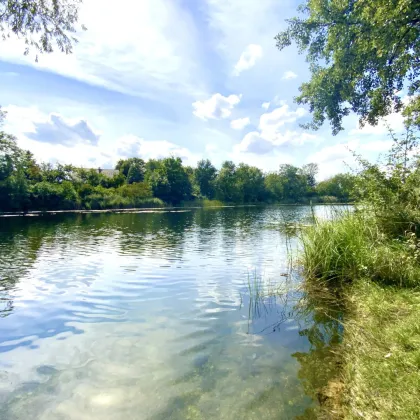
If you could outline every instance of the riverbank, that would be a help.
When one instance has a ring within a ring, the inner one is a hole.
[[[338,357],[339,372],[330,382],[341,386],[329,388],[329,396],[321,401],[330,418],[403,419],[420,419],[420,409],[418,402],[420,383],[420,284],[419,243],[414,232],[407,231],[401,236],[385,234],[385,228],[366,212],[346,215],[332,221],[317,222],[303,233],[303,263],[309,294],[315,285],[324,289],[333,290],[343,309],[342,318],[343,333],[341,343],[332,350]]]
[[[206,203],[192,202],[185,202],[178,206],[146,207],[120,208],[96,209],[98,210],[82,209],[58,210],[36,210],[24,212],[0,212],[0,217],[32,217],[45,215],[64,214],[80,214],[113,213],[143,213],[158,212],[179,211],[183,211],[191,209],[206,209],[229,208],[244,207],[267,206],[287,206],[291,207],[298,206],[307,206],[310,204],[294,203],[282,203],[270,204],[266,203],[248,204],[225,204],[216,200],[206,200]],[[346,206],[351,205],[351,203],[337,203],[333,206]],[[317,203],[316,206],[331,206],[330,204],[324,203]]]

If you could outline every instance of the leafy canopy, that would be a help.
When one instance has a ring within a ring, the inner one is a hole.
[[[82,0],[0,0],[0,31],[2,39],[5,40],[12,34],[16,35],[20,38],[24,39],[26,46],[24,53],[27,55],[32,47],[38,53],[49,53],[53,51],[53,45],[54,41],[60,51],[67,54],[72,52],[72,46],[78,41],[73,35],[76,31],[76,27],[78,20],[78,9]],[[80,28],[85,29],[82,24]]]
[[[311,77],[310,81],[301,85],[300,94],[295,100],[300,104],[308,104],[313,115],[312,128],[319,128],[328,119],[335,135],[342,129],[342,119],[352,111],[359,115],[361,125],[367,123],[375,125],[381,117],[403,110],[404,105],[398,92],[407,87],[412,100],[406,111],[407,116],[414,115],[413,121],[420,124],[419,112],[420,108],[419,94],[420,86],[420,2],[415,0],[307,0],[298,9],[302,16],[288,20],[288,28],[276,36],[277,47],[281,50],[295,42],[300,52],[304,52],[310,65]]]

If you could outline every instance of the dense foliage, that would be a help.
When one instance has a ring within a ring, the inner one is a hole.
[[[347,202],[352,199],[351,192],[356,179],[351,175],[342,174],[317,184],[315,180],[317,168],[315,164],[306,165],[301,168],[290,165],[281,165],[278,171],[265,173],[258,168],[243,163],[236,165],[230,161],[224,162],[220,170],[216,169],[209,160],[199,161],[196,168],[184,166],[180,158],[172,157],[157,160],[152,159],[147,162],[139,158],[122,159],[118,162],[115,170],[85,169],[70,165],[37,163],[32,154],[19,148],[13,136],[0,131],[0,211],[79,209],[95,209],[174,205],[198,199],[215,199],[224,203],[263,203]]]
[[[419,124],[420,102],[419,98],[420,84],[420,2],[413,0],[363,0],[359,1],[347,0],[307,0],[298,8],[301,15],[288,21],[288,28],[276,36],[278,49],[282,49],[295,42],[301,52],[305,52],[312,74],[311,79],[301,85],[300,94],[297,98],[298,103],[309,105],[313,115],[313,127],[317,128],[328,118],[335,134],[342,129],[342,119],[352,111],[360,116],[360,123],[376,124],[380,118],[396,111],[400,111],[404,106],[400,93],[405,88],[411,97],[411,101],[404,111],[412,122]]]

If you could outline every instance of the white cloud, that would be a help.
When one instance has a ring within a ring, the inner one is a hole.
[[[317,136],[302,132],[288,130],[283,133],[278,132],[274,135],[267,135],[267,133],[255,131],[246,134],[241,142],[233,147],[236,152],[246,153],[263,154],[269,153],[282,146],[299,146],[309,142],[317,142]]]
[[[364,151],[380,152],[384,152],[389,151],[393,144],[393,140],[376,140],[378,141],[373,141],[366,143],[361,143],[360,148]]]
[[[270,112],[262,114],[260,118],[259,127],[260,131],[264,134],[265,137],[271,137],[276,135],[279,131],[279,129],[287,123],[291,123],[304,116],[307,112],[302,108],[298,108],[294,111],[289,111],[289,106],[285,104],[277,108]]]
[[[50,114],[48,120],[42,121],[34,122],[34,131],[25,133],[27,137],[33,140],[53,144],[61,144],[72,147],[82,143],[86,144],[97,145],[100,137],[89,125],[87,121],[83,119],[76,121],[67,120],[58,114]]]
[[[270,102],[266,102],[262,103],[261,107],[266,110],[268,110],[268,109],[270,106]]]
[[[358,145],[358,142],[346,142],[348,143],[343,143],[331,145],[323,148],[309,157],[307,162],[312,162],[320,164],[327,163],[338,160],[342,161],[347,158],[350,158],[352,155],[350,151],[354,149],[354,147]]]
[[[283,75],[282,79],[287,80],[289,80],[297,78],[297,74],[296,74],[292,71],[286,71]]]
[[[368,142],[360,139],[352,139],[343,143],[335,144],[325,147],[313,154],[306,159],[307,162],[311,162],[318,163],[320,169],[319,174],[319,179],[325,179],[339,172],[346,172],[349,167],[356,167],[356,162],[353,153],[366,155],[366,153],[371,154],[371,157],[377,157],[377,153],[388,151],[392,145],[392,140],[376,140]],[[376,162],[373,158],[371,162]]]
[[[80,20],[89,30],[76,34],[80,42],[74,48],[74,53],[66,56],[58,51],[40,56],[37,64],[32,56],[25,57],[23,53],[25,46],[22,41],[12,38],[2,44],[2,60],[25,64],[54,72],[93,84],[135,95],[146,96],[152,95],[164,101],[168,96],[158,94],[164,90],[176,91],[194,95],[206,92],[199,69],[201,52],[198,43],[197,27],[190,13],[172,0],[145,0],[134,2],[130,0],[120,0],[117,8],[111,0],[88,0],[80,6]]]
[[[234,70],[234,75],[239,75],[243,71],[249,69],[255,65],[257,60],[262,57],[262,46],[254,44],[249,44],[246,48],[241,55],[238,62],[236,64]]]
[[[243,45],[256,44],[261,45],[265,51],[276,49],[273,39],[274,34],[279,30],[278,11],[286,9],[284,5],[279,5],[278,0],[261,0],[257,2],[253,0],[204,0],[210,27],[214,30],[214,44],[218,50],[229,62],[236,63],[239,55],[243,52]],[[271,56],[266,54],[267,58]]]
[[[291,123],[304,116],[306,112],[303,108],[298,108],[294,111],[289,110],[289,105],[284,105],[269,112],[261,114],[258,128],[259,130],[246,134],[240,143],[234,146],[234,151],[242,153],[266,154],[282,146],[289,145],[298,146],[308,142],[314,142],[318,141],[317,136],[305,132],[301,132],[290,130],[284,130],[284,125]]]
[[[215,93],[211,98],[201,101],[197,101],[192,104],[193,108],[193,114],[199,118],[204,120],[213,119],[228,118],[231,114],[232,109],[240,102],[242,95],[237,95],[233,94],[226,97],[219,93]]]
[[[396,133],[403,131],[405,127],[404,124],[404,119],[401,113],[394,113],[384,118],[375,126],[367,124],[362,128],[357,125],[354,129],[350,130],[349,135],[377,135],[387,136],[389,133],[389,127]]]
[[[52,113],[48,115],[43,114],[34,107],[28,108],[11,105],[4,108],[6,112],[6,128],[17,134],[23,135],[32,140],[39,142],[48,143],[54,145],[60,144],[66,146],[72,147],[82,144],[97,146],[100,137],[100,133],[93,129],[85,118],[72,118],[74,119],[65,118],[61,115],[56,113]]]
[[[237,130],[241,130],[250,124],[250,118],[248,117],[244,117],[246,118],[235,119],[237,120],[232,120],[230,124],[233,129]]]
[[[357,140],[344,143],[336,144],[325,147],[307,158],[307,162],[317,163],[319,168],[318,177],[319,180],[324,180],[340,172],[345,172],[349,169],[346,165],[352,165],[355,163],[354,158],[350,150],[355,150],[359,144]]]
[[[166,140],[147,140],[131,134],[120,137],[117,141],[107,143],[100,139],[98,133],[92,129],[84,118],[70,118],[52,113],[46,114],[33,107],[29,108],[14,106],[6,106],[7,116],[5,129],[17,137],[19,147],[32,151],[38,161],[69,163],[83,167],[113,167],[120,158],[137,156],[146,159],[173,156],[181,157],[186,164],[193,165],[200,159],[201,155],[193,153],[187,148]]]
[[[142,157],[144,160],[165,158],[170,156],[181,157],[185,164],[195,165],[201,156],[194,154],[188,149],[165,140],[146,140],[133,135],[128,135],[118,139],[115,148],[115,154],[119,157],[127,158],[128,157]]]

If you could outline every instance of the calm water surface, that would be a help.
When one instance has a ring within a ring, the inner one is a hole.
[[[296,289],[300,279],[296,276],[284,277],[288,270],[287,248],[297,246],[288,242],[279,228],[283,221],[306,221],[312,211],[306,207],[250,207],[151,213],[65,215],[5,218],[0,219],[0,419],[113,419],[291,419],[309,412],[316,403],[308,391],[306,357],[319,350],[311,337],[315,317],[310,312],[298,310],[296,304],[303,297]],[[257,300],[249,291],[255,288],[255,278],[266,294]],[[286,282],[290,292],[272,296],[272,291],[285,290]],[[321,206],[316,212],[326,212]]]

